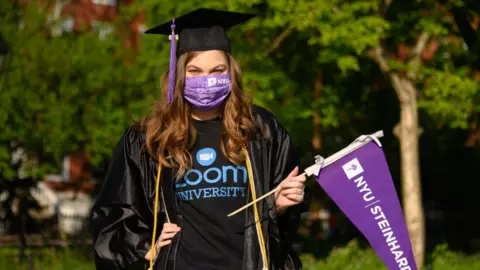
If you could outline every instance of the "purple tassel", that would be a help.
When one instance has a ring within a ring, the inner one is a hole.
[[[175,88],[175,84],[176,62],[176,45],[175,24],[175,17],[172,22],[171,27],[172,32],[170,38],[171,42],[170,55],[169,76],[168,81],[168,103],[171,104],[173,100],[174,92]]]

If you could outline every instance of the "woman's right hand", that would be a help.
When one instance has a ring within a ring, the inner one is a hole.
[[[163,228],[161,232],[161,234],[155,245],[155,253],[154,258],[158,255],[162,247],[166,246],[170,244],[171,244],[172,239],[181,229],[180,227],[175,224],[169,223],[164,223]],[[150,258],[152,250],[151,250],[146,254],[145,258],[146,260],[150,260]]]

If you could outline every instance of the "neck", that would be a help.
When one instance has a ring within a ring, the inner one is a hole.
[[[197,109],[193,109],[191,113],[193,119],[203,121],[210,120],[215,118],[221,116],[221,111],[218,109],[207,111],[202,111]]]

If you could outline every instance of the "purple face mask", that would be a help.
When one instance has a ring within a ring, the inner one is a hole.
[[[220,75],[214,75],[194,77],[186,77],[183,91],[183,95],[193,107],[202,110],[211,110],[221,105],[222,103],[231,92],[231,87],[230,74],[224,74]]]

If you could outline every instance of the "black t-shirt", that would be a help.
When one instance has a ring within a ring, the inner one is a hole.
[[[226,269],[231,270],[242,269],[244,242],[245,217],[242,213],[227,218],[229,213],[244,205],[246,201],[248,182],[246,166],[238,166],[231,163],[222,153],[220,149],[220,138],[223,128],[221,120],[216,119],[207,121],[194,121],[194,125],[197,131],[197,140],[191,151],[193,163],[192,168],[186,172],[183,178],[176,183],[176,193],[180,212],[183,217],[183,223],[178,251],[176,259],[176,268],[183,270],[201,270]]]

